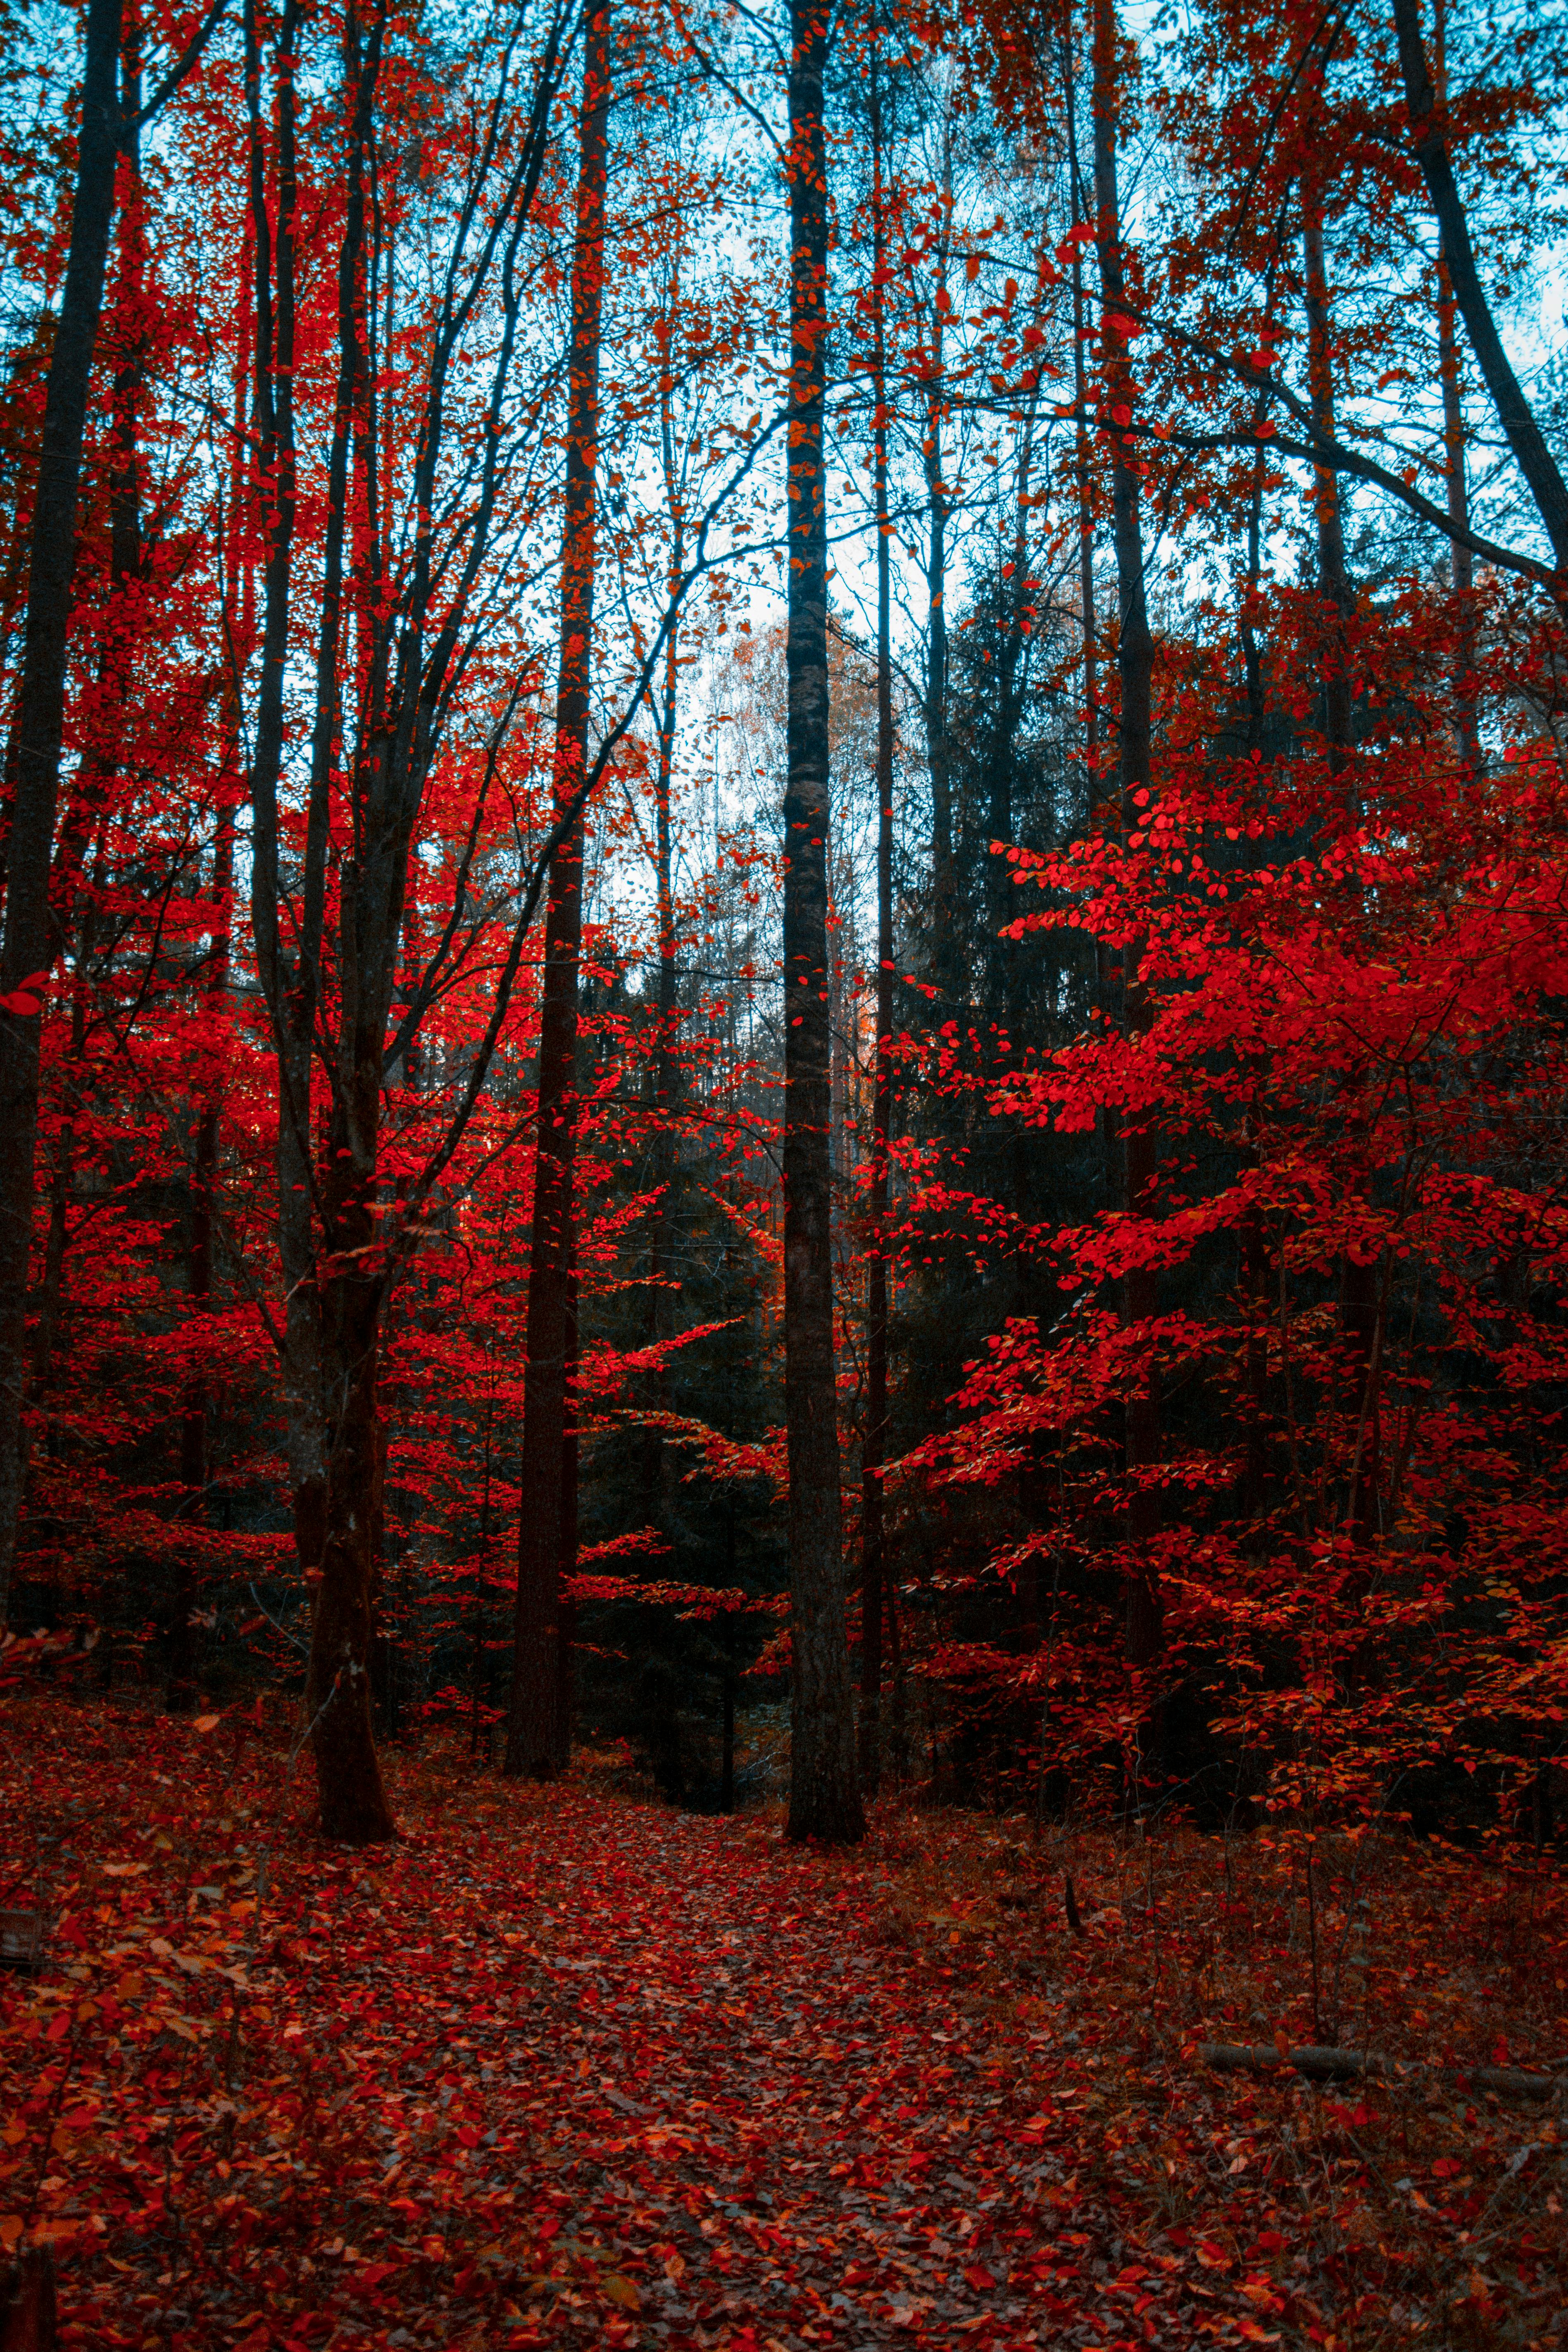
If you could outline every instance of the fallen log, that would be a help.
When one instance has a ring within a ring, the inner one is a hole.
[[[1442,2066],[1392,2059],[1381,2053],[1309,2045],[1282,2051],[1274,2043],[1250,2045],[1200,2043],[1196,2052],[1199,2062],[1222,2072],[1295,2073],[1314,2080],[1377,2079],[1401,2084],[1440,2078],[1501,2096],[1545,2101],[1568,2089],[1568,2077],[1517,2068],[1453,2064]]]
[[[41,1914],[17,1909],[0,1909],[0,1966],[34,1972],[42,1967],[44,1952],[44,1922]]]

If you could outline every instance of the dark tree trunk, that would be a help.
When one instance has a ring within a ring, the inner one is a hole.
[[[1352,689],[1347,625],[1354,604],[1346,562],[1338,476],[1331,467],[1314,468],[1314,499],[1320,587],[1323,600],[1326,648],[1322,658],[1323,728],[1329,774],[1336,782],[1345,777],[1349,767]],[[1331,439],[1334,430],[1331,328],[1323,236],[1322,191],[1316,171],[1310,163],[1302,173],[1302,216],[1305,299],[1309,333],[1309,387],[1314,431]]]
[[[1355,602],[1347,563],[1338,477],[1331,468],[1317,468],[1314,475],[1317,555],[1326,646],[1322,662],[1324,752],[1327,771],[1345,814],[1354,822],[1357,807],[1352,762],[1353,683],[1349,626]],[[1346,1423],[1354,1434],[1349,1517],[1353,1533],[1365,1541],[1374,1527],[1379,1468],[1376,1401],[1373,1382],[1377,1265],[1346,1252],[1340,1264],[1341,1322],[1348,1356],[1344,1404]],[[1316,169],[1310,162],[1302,175],[1301,193],[1304,291],[1309,337],[1309,387],[1314,431],[1331,440],[1335,432],[1332,352],[1333,323],[1325,251],[1322,184]],[[1346,1087],[1346,1117],[1353,1133],[1364,1082],[1353,1072]]]
[[[881,97],[876,50],[871,58],[870,121],[873,146],[874,494],[878,533],[877,744],[878,842],[877,859],[878,929],[871,1163],[867,1238],[868,1280],[867,1396],[863,1447],[859,1765],[862,1788],[874,1796],[880,1785],[885,1517],[882,1469],[887,1454],[888,1403],[889,1142],[892,1109],[893,951],[892,894],[893,830],[893,736],[890,626],[890,525],[888,488],[885,285],[887,247]]]
[[[353,1118],[333,1120],[334,1138],[353,1131],[356,1145],[334,1144],[347,1153],[322,1200],[331,1248],[322,1268],[323,1318],[331,1426],[320,1571],[312,1622],[305,1699],[317,1771],[321,1832],[334,1842],[354,1845],[384,1842],[396,1834],[374,1741],[371,1674],[377,1528],[383,1462],[377,1390],[384,1284],[379,1265],[374,1179],[364,1179],[365,1145],[375,1139],[372,1088],[379,1096],[381,1036],[354,1073]]]
[[[1151,780],[1152,645],[1147,619],[1135,442],[1116,430],[1108,411],[1137,398],[1125,340],[1108,320],[1122,315],[1124,298],[1117,170],[1116,18],[1113,0],[1096,0],[1093,55],[1094,165],[1098,252],[1102,299],[1101,343],[1107,408],[1105,436],[1110,462],[1119,604],[1120,779],[1123,831],[1138,823],[1138,793],[1147,793]],[[1152,1370],[1142,1388],[1128,1398],[1125,1415],[1127,1474],[1133,1488],[1128,1522],[1135,1559],[1154,1535],[1154,1494],[1138,1476],[1160,1459],[1160,1412]],[[1153,1570],[1134,1567],[1128,1582],[1125,1648],[1130,1664],[1152,1664],[1163,1650],[1163,1603]],[[1147,1213],[1155,1173],[1155,1139],[1145,1111],[1123,1136],[1123,1201],[1129,1213]],[[1130,1034],[1146,1028],[1151,1013],[1139,972],[1142,947],[1134,940],[1122,950],[1122,1018]],[[1157,1283],[1152,1270],[1139,1267],[1123,1276],[1121,1309],[1124,1323],[1140,1324],[1157,1312]]]
[[[26,1388],[26,1331],[33,1218],[43,976],[51,960],[48,896],[64,720],[68,636],[87,401],[107,265],[118,152],[121,0],[91,0],[88,15],[77,178],[65,284],[48,370],[34,517],[22,678],[16,725],[15,785],[6,849],[7,889],[4,949],[0,955],[0,1623],[5,1618],[24,1474],[20,1431]]]
[[[230,978],[236,816],[246,789],[237,675],[231,670],[223,686],[224,765],[217,806],[211,897],[213,914],[205,996],[209,1013],[218,1022],[226,1007]],[[224,1091],[220,1079],[200,1103],[192,1183],[192,1226],[188,1261],[188,1295],[192,1307],[205,1310],[212,1290],[213,1213]],[[230,488],[226,632],[231,646],[248,648],[254,620],[254,577],[245,566],[240,529],[245,492],[241,453],[248,423],[246,377],[237,365],[235,390],[236,435]],[[209,1473],[209,1423],[214,1403],[211,1382],[200,1372],[189,1381],[183,1405],[182,1481],[192,1498],[187,1507],[195,1519],[203,1519]],[[196,1588],[188,1553],[177,1560],[167,1702],[172,1711],[183,1709],[195,1699],[192,1616]],[[245,318],[251,298],[244,262],[239,317]]]
[[[396,1834],[374,1742],[372,1664],[384,1458],[377,1386],[386,1284],[376,1193],[384,1054],[400,937],[407,839],[397,814],[404,782],[390,728],[373,726],[360,751],[352,784],[354,854],[341,866],[338,922],[339,1034],[328,1149],[315,1177],[323,1244],[316,1265],[326,1448],[321,1553],[306,1686],[323,1835],[349,1845],[384,1842]],[[354,443],[367,440],[370,426],[364,263],[370,225],[368,175],[384,17],[365,31],[352,7],[343,28],[343,79],[351,126],[338,286],[339,358],[328,485],[307,843],[307,905],[326,863],[310,844],[327,808],[334,745],[342,721],[339,665],[347,583],[350,461]],[[308,1120],[311,1034],[295,1031],[304,1085],[296,1103],[302,1125]],[[296,1004],[316,1006],[320,980],[301,957]]]
[[[1023,704],[1019,673],[1026,651],[1026,608],[1028,604],[1028,519],[1034,457],[1035,394],[1030,394],[1024,415],[1015,477],[1016,518],[1004,628],[994,666],[995,719],[987,755],[986,802],[988,837],[984,870],[986,935],[984,960],[986,1012],[994,1032],[992,1047],[996,1072],[1015,1066],[1013,1055],[1024,1045],[1020,1028],[1023,1008],[1018,991],[1022,964],[1016,944],[1002,935],[1015,910],[1012,869],[1005,858],[993,854],[994,844],[1013,845],[1015,822],[1013,789],[1018,729]],[[1028,1219],[1022,1164],[1016,1165],[1012,1209],[1017,1217]]]
[[[276,147],[270,203],[260,36],[254,0],[247,0],[244,25],[255,310],[254,465],[251,487],[264,545],[262,635],[252,756],[252,920],[259,979],[270,1014],[277,1061],[279,1244],[286,1293],[282,1365],[286,1449],[298,1562],[309,1586],[319,1572],[323,1541],[326,1475],[320,1304],[314,1260],[312,1151],[309,1111],[314,991],[322,927],[325,813],[312,806],[306,848],[305,892],[293,922],[284,918],[280,868],[279,792],[283,764],[292,558],[297,495],[293,381],[295,330],[296,96],[300,0],[289,0],[279,23],[274,56]]]
[[[1101,773],[1101,724],[1099,630],[1094,572],[1095,522],[1089,425],[1089,392],[1085,353],[1087,328],[1082,243],[1075,238],[1072,249],[1075,394],[1078,412],[1075,438],[1079,541],[1079,590],[1084,671],[1083,720],[1087,810],[1090,826],[1103,812],[1113,824],[1120,803],[1119,794],[1108,793]],[[1078,88],[1069,10],[1062,45],[1062,68],[1074,220],[1087,220],[1092,211],[1081,181],[1077,127]],[[1124,1171],[1120,1123],[1115,1105],[1106,1104],[1098,1114],[1105,1207],[1111,1211],[1124,1206]],[[1115,950],[1100,939],[1095,945],[1095,984],[1099,1010],[1108,1022],[1121,1017],[1120,971]]]
[[[213,1210],[221,1118],[221,1090],[215,1087],[199,1107],[191,1183],[190,1236],[187,1255],[187,1302],[193,1313],[205,1313],[210,1305],[213,1270]],[[206,994],[208,1012],[219,1018],[226,1000],[229,972],[236,795],[230,789],[219,803],[212,889],[213,917]],[[170,1711],[184,1711],[195,1702],[194,1624],[196,1588],[191,1552],[182,1547],[176,1558],[167,1699]],[[206,1376],[197,1372],[189,1381],[182,1408],[181,1476],[188,1496],[187,1515],[198,1525],[205,1517],[211,1399]],[[239,748],[237,735],[230,738],[230,778],[236,777]]]
[[[1440,229],[1446,268],[1484,383],[1552,544],[1559,578],[1556,593],[1560,607],[1568,604],[1562,578],[1568,573],[1568,488],[1507,358],[1479,279],[1427,67],[1421,30],[1420,0],[1393,0],[1393,12],[1413,143]]]
[[[946,535],[952,499],[943,478],[943,358],[945,313],[934,296],[931,310],[931,373],[923,457],[928,505],[928,533],[926,575],[928,620],[923,713],[932,803],[932,874],[933,910],[931,968],[942,1003],[951,1002],[958,988],[955,929],[957,879],[954,857],[951,748],[948,719],[949,646],[945,598],[948,562]],[[937,292],[945,296],[948,225],[944,226],[938,260]],[[944,141],[944,178],[951,195],[951,138]]]
[[[1475,685],[1476,637],[1472,550],[1466,542],[1470,528],[1467,469],[1467,441],[1452,275],[1440,241],[1436,266],[1439,369],[1443,397],[1447,508],[1457,534],[1450,547],[1451,576],[1459,625],[1453,681],[1458,746],[1468,774],[1478,777],[1482,766]],[[1447,105],[1446,35],[1446,0],[1437,0],[1436,74],[1437,105]]]
[[[563,1436],[558,1549],[558,1629],[555,1655],[555,1764],[562,1770],[569,1764],[574,1695],[574,1644],[577,1603],[564,1586],[575,1570],[578,1541],[578,1493],[579,1451],[577,1417],[580,1345],[579,1320],[579,1280],[573,1219],[573,1255],[568,1268],[563,1362]]]
[[[830,1162],[830,1031],[827,930],[828,730],[826,488],[824,440],[828,228],[824,100],[826,0],[792,0],[789,89],[792,370],[789,431],[788,775],[784,803],[784,952],[785,1090],[784,1149],[785,1376],[792,1614],[792,1753],[788,1836],[853,1843],[863,1835],[845,1610],[833,1319]]]
[[[584,818],[581,814],[552,864],[546,922],[538,1086],[537,1141],[529,1298],[513,1672],[505,1762],[507,1775],[548,1778],[556,1771],[565,1732],[558,1721],[563,1681],[561,1579],[566,1452],[566,1391],[571,1273],[574,1253],[574,1199],[575,1083]],[[556,716],[556,806],[563,810],[583,778],[587,755],[596,534],[595,478],[610,72],[610,10],[601,4],[590,20],[584,73],[568,409],[560,665]]]
[[[655,819],[655,877],[658,957],[656,1037],[652,1068],[652,1181],[658,1193],[649,1216],[647,1345],[655,1346],[667,1329],[667,1285],[673,1229],[673,1188],[677,1169],[675,1118],[679,1074],[676,1048],[678,1020],[678,971],[674,903],[671,799],[680,667],[679,624],[673,619],[668,635],[658,725]],[[670,521],[670,572],[679,573],[685,558],[685,499],[672,390],[661,388],[661,449],[667,511]],[[647,1428],[643,1443],[644,1517],[648,1527],[658,1526],[662,1513],[664,1436],[658,1424]],[[661,1367],[649,1376],[649,1393],[656,1409],[663,1410],[667,1401],[667,1381]],[[671,324],[679,301],[679,269],[672,266],[668,308]]]

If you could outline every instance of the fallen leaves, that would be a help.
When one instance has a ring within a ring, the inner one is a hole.
[[[1246,1995],[1296,2033],[1304,1982],[1259,1845],[1251,1903],[1216,1894],[1214,1845],[1171,1840],[1162,1881],[1144,1853],[1074,1852],[1119,1931],[1074,1940],[1046,1902],[1003,1911],[994,1839],[976,1822],[900,1818],[849,1858],[785,1848],[764,1822],[685,1819],[568,1783],[541,1793],[460,1777],[452,1757],[390,1758],[410,1835],[376,1864],[323,1850],[299,1810],[279,1811],[282,1759],[240,1723],[216,1742],[181,1725],[27,1704],[10,1727],[36,1822],[69,1776],[80,1803],[48,1844],[49,1953],[43,1976],[0,1987],[0,2245],[56,2244],[67,2344],[97,2352],[155,2342],[182,2352],[454,2344],[803,2347],[822,2341],[1188,2347],[1202,2340],[1327,2344],[1341,2311],[1482,2314],[1563,2283],[1555,2125],[1510,2145],[1511,2118],[1404,2111],[1381,2085],[1344,2103],[1297,2081],[1204,2078],[1179,2053],[1216,2021],[1193,1988]],[[1528,2016],[1495,1998],[1484,2035],[1529,2052]],[[1407,1916],[1405,1958],[1436,1951],[1445,1906]],[[1441,1979],[1423,1962],[1423,2015],[1443,2012]],[[1553,1939],[1555,1914],[1538,1889],[1532,1933]]]

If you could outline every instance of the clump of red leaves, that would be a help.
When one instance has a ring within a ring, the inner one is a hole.
[[[1282,1847],[1175,1838],[1014,1843],[970,1821],[885,1813],[879,1833],[849,1857],[788,1850],[775,1825],[680,1818],[575,1780],[542,1793],[463,1777],[452,1755],[393,1760],[404,1840],[374,1858],[323,1849],[279,1735],[246,1714],[193,1726],[32,1697],[8,1707],[0,1904],[38,1906],[50,1923],[45,1971],[0,1981],[0,2232],[56,2246],[68,2345],[157,2347],[597,2344],[752,2347],[904,2342],[1121,2347],[1243,2341],[1346,2346],[1542,2342],[1564,2297],[1557,2128],[1550,2109],[1509,2110],[1458,2085],[1345,2092],[1205,2074],[1192,2053],[1198,2039],[1311,2039],[1311,1957],[1299,1858]],[[1366,1846],[1320,1857],[1314,1885],[1320,2022],[1405,2056],[1551,2060],[1563,2048],[1560,1890]],[[1060,1911],[1060,1870],[1073,1869],[1086,1932],[1071,1937]]]

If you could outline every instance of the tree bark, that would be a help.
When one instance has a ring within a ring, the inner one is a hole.
[[[874,489],[878,537],[877,740],[876,784],[878,798],[877,895],[878,919],[871,1164],[867,1230],[868,1303],[866,1423],[862,1449],[862,1522],[859,1769],[863,1790],[874,1796],[880,1786],[885,1517],[882,1469],[887,1454],[888,1402],[889,1145],[892,1108],[893,955],[892,890],[893,830],[893,737],[890,626],[890,525],[888,488],[885,283],[887,246],[881,95],[876,48],[870,60],[870,122],[873,148],[873,276]]]
[[[792,1615],[792,1757],[788,1836],[850,1843],[863,1836],[845,1612],[833,1316],[830,1174],[830,1036],[827,932],[828,731],[826,482],[824,441],[828,226],[824,100],[827,0],[792,0],[788,171],[791,218],[791,379],[788,464],[787,783],[784,803],[784,964],[785,1065],[784,1139],[785,1384]]]
[[[1476,632],[1472,551],[1467,542],[1470,526],[1467,468],[1467,441],[1452,275],[1440,241],[1436,265],[1439,370],[1443,398],[1447,508],[1457,534],[1450,547],[1451,577],[1458,620],[1454,680],[1457,742],[1468,775],[1477,777],[1482,769],[1475,683]],[[1436,17],[1436,95],[1439,107],[1447,104],[1446,36],[1446,0],[1437,0]]]
[[[1072,247],[1072,288],[1074,335],[1075,446],[1079,543],[1079,592],[1084,681],[1083,716],[1087,815],[1090,827],[1107,804],[1110,823],[1115,824],[1121,795],[1107,794],[1101,776],[1101,723],[1099,631],[1094,572],[1095,524],[1089,449],[1088,379],[1085,361],[1086,313],[1082,243],[1075,238]],[[1078,140],[1078,83],[1069,10],[1062,40],[1062,68],[1072,210],[1075,222],[1088,220],[1092,211],[1082,185]],[[1107,1102],[1097,1116],[1106,1210],[1123,1206],[1125,1168],[1117,1108]],[[1107,1022],[1120,1018],[1120,969],[1116,951],[1101,938],[1095,941],[1096,989],[1099,1009]]]
[[[574,1197],[575,1086],[584,815],[580,817],[552,863],[546,922],[538,1080],[537,1143],[529,1297],[513,1670],[504,1769],[509,1776],[552,1777],[562,1749],[561,1574],[567,1435],[566,1391],[571,1279],[574,1253]],[[610,11],[602,0],[589,22],[584,69],[569,380],[561,646],[556,711],[555,801],[564,811],[586,768],[594,616],[599,374],[610,79]]]
[[[1117,166],[1116,16],[1113,0],[1096,0],[1092,66],[1097,252],[1102,297],[1100,339],[1106,401],[1105,439],[1110,455],[1119,604],[1120,780],[1123,832],[1133,830],[1151,783],[1152,644],[1147,618],[1135,442],[1117,430],[1110,412],[1137,399],[1125,336],[1116,320],[1123,314],[1124,291]],[[1160,1407],[1152,1367],[1142,1386],[1126,1400],[1125,1466],[1133,1491],[1127,1519],[1134,1559],[1146,1551],[1157,1522],[1153,1493],[1137,1475],[1160,1459]],[[1152,1665],[1163,1647],[1163,1604],[1154,1571],[1135,1565],[1128,1578],[1125,1649],[1131,1665]],[[1146,1110],[1123,1133],[1123,1202],[1129,1214],[1148,1213],[1156,1165],[1155,1140]],[[1141,945],[1133,940],[1122,951],[1122,1019],[1130,1037],[1146,1031],[1151,1013],[1139,972]],[[1152,1269],[1134,1268],[1122,1276],[1121,1316],[1128,1326],[1142,1322],[1157,1312],[1157,1280]]]
[[[324,1836],[349,1845],[385,1842],[396,1834],[374,1738],[372,1657],[384,1458],[378,1399],[382,1317],[386,1290],[376,1187],[384,1046],[397,961],[408,841],[398,809],[405,783],[384,719],[363,735],[352,784],[353,852],[341,865],[338,930],[339,1032],[328,1147],[315,1179],[323,1244],[313,1268],[318,1296],[326,1450],[321,1548],[305,1689]],[[305,950],[297,971],[293,1037],[303,1081],[294,1105],[309,1146],[310,1076],[320,993],[320,919],[326,866],[325,822],[341,709],[339,666],[344,601],[351,451],[356,439],[373,466],[364,304],[374,110],[384,16],[374,17],[367,35],[352,5],[343,23],[343,90],[351,126],[338,278],[339,360],[328,482],[305,867]]]
[[[245,370],[237,364],[235,385],[235,452],[231,472],[224,626],[233,660],[222,688],[223,764],[218,793],[211,893],[213,924],[209,938],[205,1005],[216,1034],[226,1013],[231,960],[236,815],[245,797],[244,761],[240,725],[238,667],[252,635],[254,592],[242,551],[241,511],[244,490],[241,453],[248,423]],[[191,1188],[191,1228],[187,1263],[187,1297],[190,1308],[204,1313],[210,1300],[213,1271],[213,1214],[225,1083],[220,1073],[200,1101]],[[181,1473],[193,1518],[202,1519],[209,1475],[209,1422],[214,1401],[211,1382],[199,1371],[188,1382],[182,1410]],[[190,1554],[183,1551],[176,1560],[167,1704],[171,1711],[183,1711],[195,1700],[193,1613],[197,1594]],[[250,300],[247,237],[242,261],[237,342],[242,351]],[[222,1049],[215,1034],[208,1050],[221,1067]]]
[[[943,365],[947,251],[951,225],[951,125],[944,125],[943,192],[948,199],[938,257],[937,285],[931,310],[931,362],[923,457],[928,504],[928,533],[926,575],[928,615],[924,721],[932,803],[932,878],[934,908],[931,967],[942,1003],[952,1000],[958,986],[955,930],[957,877],[954,858],[951,748],[948,721],[949,646],[945,600],[947,572],[947,524],[952,503],[942,474]]]
[[[1313,492],[1320,591],[1323,599],[1327,648],[1322,663],[1323,729],[1329,776],[1336,783],[1345,776],[1350,763],[1352,691],[1346,624],[1354,606],[1345,554],[1338,475],[1331,467],[1315,467]],[[1314,431],[1331,440],[1334,437],[1331,324],[1324,246],[1322,186],[1316,167],[1309,158],[1300,175],[1305,303],[1307,315],[1309,391]]]
[[[1479,370],[1516,460],[1530,488],[1551,544],[1560,577],[1556,592],[1560,606],[1568,603],[1568,485],[1559,470],[1504,352],[1480,282],[1429,76],[1421,29],[1419,0],[1393,0],[1393,11],[1413,143],[1440,229],[1446,266]]]
[[[1483,2092],[1495,2092],[1499,2096],[1545,2101],[1563,2087],[1565,2077],[1521,2069],[1450,2064],[1435,2068],[1421,2062],[1401,2062],[1379,2053],[1318,2045],[1299,2046],[1281,2053],[1276,2044],[1245,2045],[1200,2043],[1194,2052],[1198,2062],[1217,2071],[1275,2074],[1290,2071],[1316,2080],[1370,2078],[1417,2084],[1435,2076],[1441,2081],[1466,2083]]]
[[[1338,476],[1330,468],[1316,468],[1313,478],[1318,569],[1327,648],[1322,663],[1324,748],[1327,773],[1338,792],[1347,794],[1346,814],[1355,819],[1356,806],[1352,759],[1353,689],[1348,625],[1355,606],[1345,551]],[[1349,1510],[1352,1530],[1364,1541],[1373,1533],[1379,1474],[1377,1410],[1372,1381],[1378,1266],[1345,1252],[1340,1263],[1341,1323],[1351,1362],[1346,1387],[1346,1419],[1359,1430]],[[1328,440],[1335,437],[1331,303],[1327,274],[1321,179],[1314,161],[1309,156],[1301,175],[1301,212],[1310,399],[1314,430]],[[1363,1080],[1353,1073],[1346,1087],[1347,1117],[1353,1123],[1363,1091]]]
[[[672,1193],[678,1163],[674,1125],[679,1074],[675,1047],[678,1025],[678,969],[675,917],[671,803],[680,666],[679,622],[672,618],[666,646],[662,692],[658,712],[658,761],[655,793],[655,879],[658,961],[656,1032],[652,1066],[651,1175],[657,1196],[649,1216],[647,1339],[651,1348],[665,1335],[668,1254],[672,1236]],[[685,559],[685,453],[678,452],[672,378],[667,373],[660,381],[660,440],[666,505],[670,525],[669,572],[678,575]],[[657,1423],[646,1429],[643,1441],[644,1517],[649,1527],[658,1526],[662,1513],[664,1436]],[[667,315],[672,337],[680,299],[679,247],[672,255]],[[649,1376],[650,1397],[657,1409],[663,1410],[667,1396],[667,1378],[661,1366]]]
[[[579,1286],[574,1213],[572,1230],[573,1255],[567,1272],[563,1362],[563,1416],[562,1478],[558,1543],[558,1627],[555,1651],[554,1761],[561,1770],[569,1764],[575,1685],[574,1664],[576,1602],[563,1587],[575,1570],[578,1540],[578,1386],[580,1356]]]
[[[263,541],[262,633],[251,766],[253,811],[251,911],[258,974],[271,1020],[277,1064],[279,1244],[285,1292],[282,1361],[286,1452],[298,1562],[309,1587],[319,1571],[323,1539],[326,1475],[320,1304],[314,1259],[312,1150],[310,1120],[313,974],[319,959],[323,896],[311,873],[322,864],[324,814],[307,841],[307,890],[297,933],[282,920],[279,798],[283,756],[297,484],[293,387],[295,331],[296,97],[300,0],[287,0],[273,52],[276,102],[275,209],[268,201],[260,43],[255,0],[246,0],[244,27],[255,303],[254,468],[252,486]]]
[[[15,790],[6,849],[7,890],[4,947],[0,958],[0,1622],[5,1622],[16,1544],[23,1472],[21,1433],[27,1370],[26,1331],[32,1234],[43,984],[50,956],[48,891],[63,738],[68,639],[86,410],[104,284],[114,199],[120,123],[117,79],[121,37],[121,0],[91,0],[88,15],[77,177],[66,278],[48,372],[33,527],[22,679],[17,711]]]

